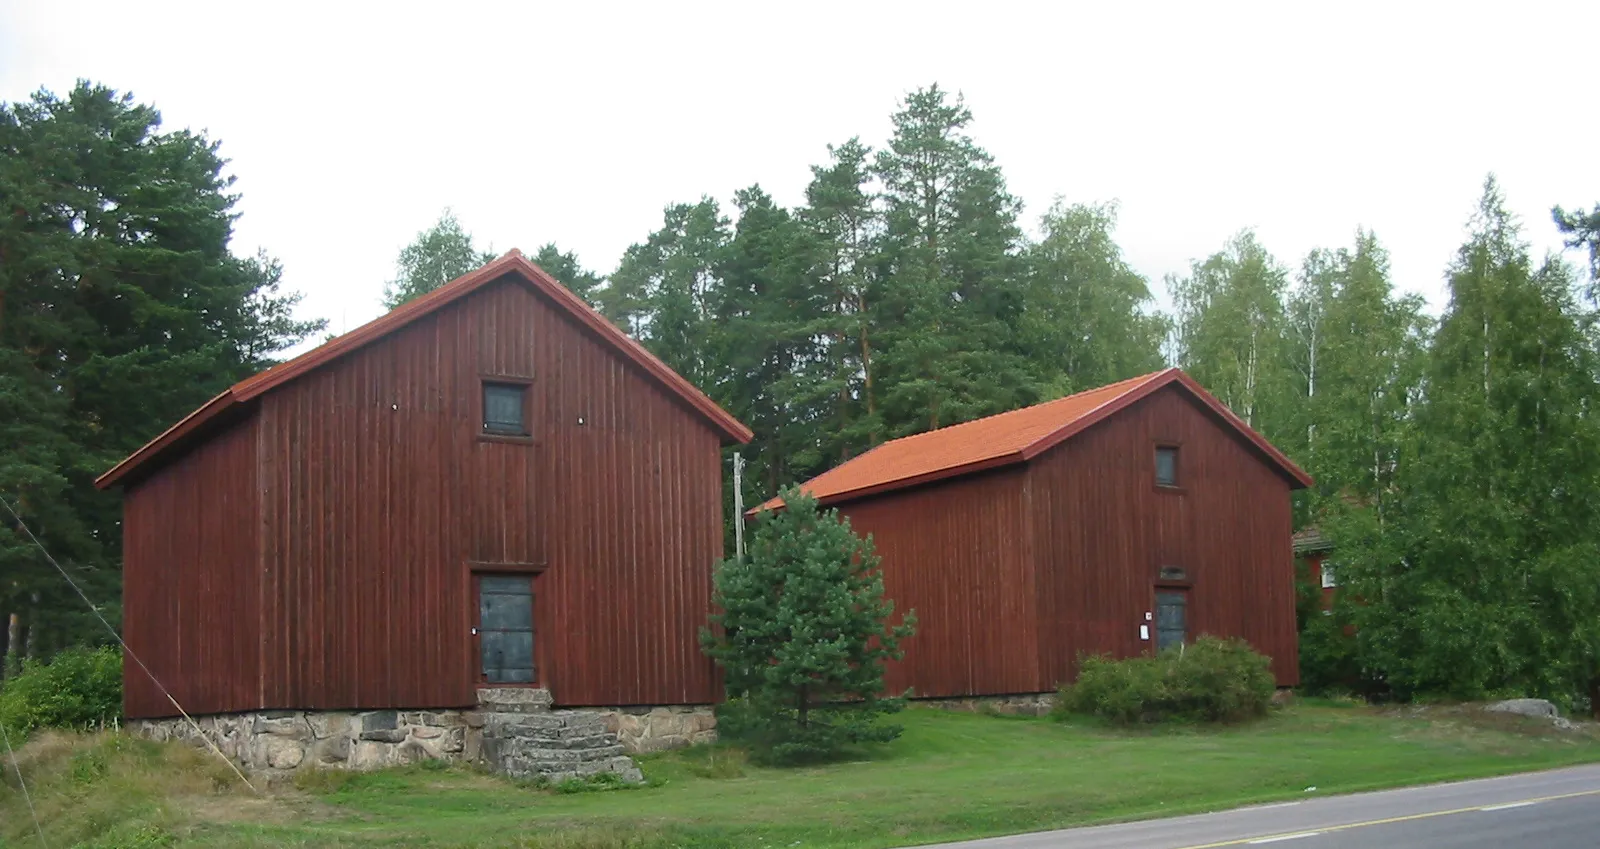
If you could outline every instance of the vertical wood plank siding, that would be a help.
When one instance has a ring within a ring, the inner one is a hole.
[[[474,608],[469,562],[540,564],[535,599],[541,672],[560,705],[707,703],[718,695],[712,664],[698,650],[697,633],[709,609],[711,567],[722,554],[720,435],[600,341],[521,284],[493,285],[262,396],[255,419],[259,509],[228,511],[230,527],[249,527],[254,552],[228,626],[250,634],[251,662],[206,672],[225,698],[207,709],[445,707],[473,703],[476,671],[470,636]],[[531,378],[531,442],[481,439],[481,380],[495,376]],[[164,628],[191,592],[168,585],[165,605],[139,627]],[[192,464],[204,449],[184,456],[163,472],[217,486],[217,478]],[[130,545],[126,582],[164,569]],[[128,492],[129,521],[143,506],[151,479]],[[198,571],[203,549],[188,553],[183,568]],[[141,714],[162,715],[172,711],[137,702]]]
[[[258,665],[257,596],[254,583],[259,524],[255,464],[257,427],[251,418],[225,428],[179,463],[156,471],[127,496],[124,515],[123,638],[174,696],[191,712],[219,712],[253,700]],[[136,663],[124,663],[124,707],[129,716],[173,715],[172,705]]]
[[[886,595],[894,600],[897,610],[915,610],[919,621],[917,635],[904,643],[905,658],[888,666],[886,681],[890,692],[898,694],[911,686],[919,697],[1032,692],[1038,690],[1038,643],[1034,627],[1035,576],[1027,555],[1024,497],[1025,469],[1016,468],[844,504],[840,508],[860,535],[871,534],[881,559]]]
[[[1039,574],[1040,676],[1046,688],[1072,678],[1080,652],[1107,652],[1124,657],[1151,650],[1155,641],[1140,642],[1138,630],[1146,611],[1154,612],[1155,583],[1161,565],[1182,567],[1189,576],[1188,633],[1242,637],[1271,658],[1279,686],[1298,684],[1289,484],[1180,390],[1165,388],[1034,460],[1029,469]],[[1154,444],[1179,444],[1178,475],[1181,494],[1156,490],[1154,483]]]
[[[1210,414],[1175,387],[1158,391],[1018,468],[961,478],[838,505],[859,533],[872,533],[883,561],[885,588],[899,609],[916,608],[921,622],[918,635],[906,643],[906,658],[889,668],[889,688],[896,693],[910,685],[922,697],[1044,692],[1072,679],[1080,653],[1109,653],[1123,658],[1153,650],[1154,640],[1140,642],[1138,627],[1152,611],[1160,566],[1180,566],[1189,574],[1188,633],[1242,637],[1271,658],[1279,686],[1298,684],[1289,484]],[[1158,491],[1154,484],[1154,448],[1157,443],[1178,444],[1180,493]]]

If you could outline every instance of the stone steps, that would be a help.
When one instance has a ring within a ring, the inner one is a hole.
[[[480,714],[482,718],[482,759],[494,770],[515,778],[542,778],[554,782],[612,772],[628,782],[641,782],[643,777],[634,761],[626,755],[616,735],[608,730],[604,716],[588,711],[552,710],[549,691],[524,688],[495,688],[479,690]]]

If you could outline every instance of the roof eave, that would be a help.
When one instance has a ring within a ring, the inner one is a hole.
[[[832,506],[890,492],[1021,463],[1026,459],[1020,450],[971,462],[958,466],[835,493],[830,493],[817,499],[820,507]],[[783,509],[786,505],[776,498],[745,511],[745,515],[752,517],[762,512]]]
[[[141,447],[96,479],[93,485],[100,490],[106,490],[116,485],[143,464],[177,444],[212,419],[239,402],[231,388],[222,392]]]
[[[215,416],[236,405],[256,398],[272,389],[376,341],[416,319],[458,300],[511,273],[538,293],[559,303],[566,311],[595,334],[617,346],[625,356],[707,420],[719,434],[721,444],[748,444],[754,433],[632,338],[614,327],[584,301],[514,249],[503,256],[352,331],[288,361],[241,380],[149,442],[95,480],[96,488],[109,489],[137,468],[163,454]]]

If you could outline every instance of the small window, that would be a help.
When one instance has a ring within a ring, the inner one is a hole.
[[[1174,487],[1178,486],[1178,448],[1170,446],[1158,446],[1155,450],[1155,478],[1157,486]]]
[[[1335,588],[1337,585],[1333,563],[1323,562],[1320,567],[1321,588],[1326,589]]]
[[[1185,568],[1178,566],[1172,566],[1161,566],[1158,573],[1160,581],[1183,582],[1188,580],[1187,572]]]
[[[528,436],[524,415],[527,386],[518,384],[496,383],[486,382],[483,387],[483,429],[484,433],[518,436]]]

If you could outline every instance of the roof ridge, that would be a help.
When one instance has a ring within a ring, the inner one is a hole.
[[[1125,384],[1142,383],[1174,369],[1169,368],[1128,378],[1100,386],[1082,390],[1052,399],[983,416],[895,438],[873,446],[872,450],[894,443],[945,432],[1022,412],[1036,410],[1042,407],[1060,404],[1073,399],[1121,387]],[[865,456],[868,451],[856,457]]]

